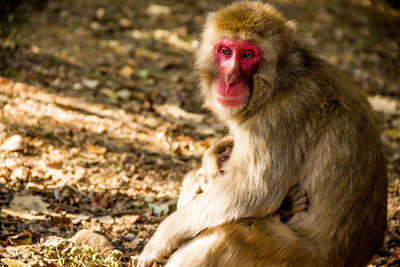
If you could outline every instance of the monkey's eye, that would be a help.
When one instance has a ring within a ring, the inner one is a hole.
[[[245,58],[250,59],[254,57],[254,52],[252,51],[245,51],[247,52],[243,54],[242,57],[243,58]]]
[[[246,51],[242,56],[242,58],[250,59],[254,58],[254,52],[252,51]]]
[[[232,51],[229,49],[225,47],[224,47],[220,50],[221,52],[221,53],[227,56],[228,56],[232,55]]]
[[[229,159],[230,157],[226,155],[221,155],[218,159],[218,166],[220,167],[224,166]]]
[[[221,162],[224,162],[228,160],[230,158],[226,156],[224,156],[221,158]]]

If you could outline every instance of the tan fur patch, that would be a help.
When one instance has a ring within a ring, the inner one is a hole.
[[[263,4],[259,2],[238,2],[216,13],[213,17],[217,31],[226,32],[230,34],[237,34],[241,35],[251,33],[255,34],[262,38],[280,33],[284,30],[285,22],[284,18],[274,9],[268,5]]]

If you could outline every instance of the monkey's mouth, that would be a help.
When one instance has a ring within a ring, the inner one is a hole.
[[[236,97],[230,96],[225,96],[218,94],[216,94],[217,100],[221,105],[229,107],[236,107],[243,104],[247,102],[248,97],[247,95],[235,96]]]

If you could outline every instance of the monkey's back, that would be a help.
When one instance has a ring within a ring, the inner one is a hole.
[[[315,87],[310,89],[315,91],[315,99],[311,99],[311,105],[307,104],[310,109],[311,117],[315,119],[320,116],[323,120],[313,122],[304,129],[315,129],[313,134],[305,133],[309,139],[305,146],[305,156],[304,165],[299,172],[300,184],[305,190],[309,198],[309,207],[307,212],[296,214],[288,224],[292,228],[298,232],[307,233],[305,237],[315,241],[316,246],[311,248],[322,254],[317,256],[326,261],[326,266],[365,266],[382,245],[386,224],[387,194],[387,172],[378,127],[368,103],[349,79],[342,73],[326,63],[316,60],[317,65],[307,77]]]

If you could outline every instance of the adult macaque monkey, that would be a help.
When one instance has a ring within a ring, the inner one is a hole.
[[[378,128],[370,108],[358,89],[344,74],[306,50],[296,37],[293,25],[271,6],[257,2],[237,2],[209,16],[205,28],[197,55],[196,65],[201,79],[201,87],[206,106],[228,125],[234,140],[234,147],[225,175],[206,191],[165,219],[146,246],[139,259],[139,266],[149,266],[155,260],[176,250],[167,266],[365,266],[381,245],[386,225],[387,191],[387,176]],[[270,214],[277,211],[291,188],[297,184],[306,192],[309,202],[307,212],[296,213],[285,225]]]
[[[200,168],[188,172],[183,179],[181,192],[178,200],[177,207],[179,209],[193,199],[199,194],[206,191],[214,184],[217,179],[221,178],[224,173],[224,167],[228,162],[234,145],[234,141],[232,137],[228,136],[221,139],[205,151],[202,160],[202,164]],[[306,210],[307,206],[307,197],[298,186],[296,186],[289,191],[288,195],[277,212],[281,220],[285,222],[291,218],[295,213]]]

